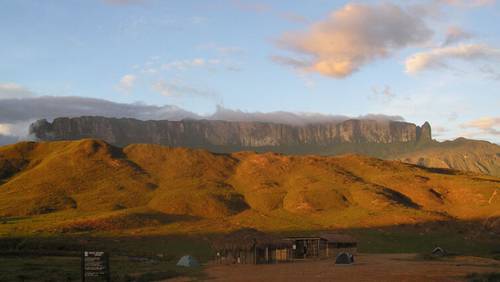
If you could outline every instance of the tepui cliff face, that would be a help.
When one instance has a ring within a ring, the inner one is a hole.
[[[31,125],[30,132],[40,140],[75,140],[87,138],[101,139],[111,144],[123,147],[132,144],[157,144],[176,147],[204,148],[214,152],[229,153],[244,150],[263,152],[275,152],[289,154],[303,154],[336,155],[350,153],[357,153],[387,159],[396,159],[429,167],[442,167],[500,176],[498,161],[500,154],[500,146],[482,141],[470,140],[466,142],[457,141],[439,142],[432,140],[431,125],[426,121],[421,127],[411,123],[392,121],[362,120],[355,119],[337,122],[315,123],[298,126],[266,122],[237,122],[210,120],[185,120],[179,121],[153,120],[145,121],[127,118],[86,117],[58,118],[51,122],[40,120]]]
[[[420,143],[432,141],[430,125],[426,122],[421,128],[412,123],[393,121],[359,120],[354,119],[335,123],[322,123],[299,126],[283,124],[259,122],[236,122],[209,120],[155,121],[144,121],[127,118],[79,117],[77,118],[57,118],[51,123],[45,120],[39,120],[31,125],[30,132],[41,140],[73,140],[85,138],[98,138],[115,145],[122,146],[137,143],[162,144],[160,145],[211,148],[216,147],[225,151],[230,151],[234,149],[249,148],[297,147],[304,146],[329,147],[338,144],[359,144],[370,143],[381,144],[404,143]]]

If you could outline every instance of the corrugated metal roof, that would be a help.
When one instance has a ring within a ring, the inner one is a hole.
[[[300,236],[288,237],[287,240],[312,240],[316,239],[317,240],[322,239],[326,240],[330,242],[339,243],[357,243],[357,240],[353,237],[349,235],[345,234],[331,233],[323,233],[318,235],[304,236]]]
[[[216,240],[214,240],[212,244],[215,249],[250,249],[254,246],[261,247],[269,247],[284,248],[291,247],[291,242],[282,239],[253,229],[247,228],[245,229],[241,229],[220,237]]]
[[[325,234],[320,234],[319,238],[320,237],[330,242],[341,243],[357,243],[357,240],[353,237],[349,235],[345,234],[329,233],[323,233]]]

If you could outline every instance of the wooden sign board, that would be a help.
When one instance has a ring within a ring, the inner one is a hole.
[[[107,253],[100,251],[82,251],[81,260],[81,278],[82,282],[89,281],[105,281],[109,282],[110,280],[109,261],[109,257]]]

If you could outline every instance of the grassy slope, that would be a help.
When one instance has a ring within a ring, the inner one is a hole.
[[[259,154],[244,152],[227,155],[182,148],[168,148],[155,145],[131,145],[122,150],[94,140],[68,142],[21,143],[0,148],[0,232],[1,242],[14,237],[22,238],[1,250],[59,250],[76,251],[84,244],[94,248],[109,250],[113,253],[112,263],[116,275],[152,272],[164,277],[185,271],[174,266],[178,257],[189,252],[205,262],[210,256],[208,238],[242,227],[253,227],[282,235],[313,232],[328,229],[345,229],[359,238],[361,252],[425,252],[437,244],[460,253],[490,255],[500,247],[494,239],[500,228],[500,195],[491,197],[500,187],[500,178],[446,170],[427,169],[395,161],[387,161],[354,155],[335,157],[301,156],[285,156],[271,153]],[[15,259],[0,256],[1,265],[10,265],[0,278],[12,282],[23,271],[34,279],[54,273],[55,277],[67,276],[78,280],[78,261],[70,257],[30,258]],[[166,257],[155,264],[130,262],[126,255],[153,257],[158,253],[165,253]],[[431,223],[436,220],[446,220],[451,224]],[[476,222],[471,225],[463,225],[465,221]],[[201,275],[196,270],[189,275]],[[411,227],[400,227],[404,223]]]
[[[181,148],[169,148],[156,145],[130,145],[123,150],[95,140],[36,143],[21,143],[0,148],[0,170],[3,183],[0,187],[0,216],[8,217],[9,224],[0,227],[0,232],[56,233],[95,232],[143,229],[153,233],[167,230],[171,233],[207,228],[214,232],[245,226],[256,227],[272,231],[308,228],[355,228],[452,219],[473,220],[499,216],[500,196],[492,196],[500,187],[498,178],[446,170],[427,169],[394,161],[387,161],[355,155],[332,157],[306,156],[287,156],[271,153],[260,154],[244,152],[227,155],[211,153],[207,151]]]
[[[435,167],[448,168],[466,171],[470,171],[500,177],[500,146],[486,141],[472,140],[461,138],[455,139],[457,140],[440,142],[435,141],[423,143],[392,143],[388,144],[374,143],[343,143],[332,146],[306,146],[308,145],[294,146],[264,147],[248,148],[230,147],[226,146],[220,147],[206,147],[210,150],[216,152],[234,152],[244,150],[256,150],[259,152],[277,152],[287,154],[298,154],[302,155],[309,154],[325,155],[360,154],[390,160],[399,160],[428,167]]]
[[[76,142],[59,142],[38,144],[32,143],[21,143],[0,148],[0,171],[10,170],[10,173],[4,173],[4,183],[1,187],[0,208],[0,215],[28,215],[41,214],[60,210],[77,209],[82,212],[91,211],[106,211],[118,209],[122,206],[132,207],[145,205],[150,199],[151,184],[148,176],[138,167],[129,161],[123,158],[121,151],[102,142],[90,141],[80,141]]]
[[[459,138],[453,141],[447,141],[439,143],[432,143],[414,151],[395,155],[392,158],[419,165],[430,167],[451,168],[466,171],[470,171],[479,173],[488,174],[500,177],[500,146],[484,141],[472,140],[468,140],[464,138]]]

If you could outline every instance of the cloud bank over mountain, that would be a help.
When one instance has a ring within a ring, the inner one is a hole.
[[[13,83],[7,82],[9,83],[0,83],[0,100],[4,99],[25,98],[34,96],[34,93],[28,89],[19,84]]]
[[[142,120],[169,120],[176,121],[186,119],[203,119],[214,120],[267,122],[300,125],[312,123],[333,122],[340,122],[351,118],[401,121],[405,120],[400,116],[389,116],[378,114],[372,114],[355,117],[340,115],[330,115],[318,113],[291,112],[279,111],[266,113],[258,112],[247,112],[239,110],[233,110],[218,106],[213,114],[207,115],[202,115],[171,105],[157,106],[138,103],[118,103],[101,99],[71,96],[34,96],[36,97],[0,99],[0,143],[11,143],[16,141],[20,138],[27,138],[29,124],[35,120],[44,118],[50,120],[59,117],[98,116],[125,118],[132,118]]]
[[[130,104],[113,102],[101,99],[71,96],[58,97],[54,96],[43,96],[38,97],[19,99],[6,99],[0,100],[0,112],[3,112],[0,116],[0,123],[13,123],[42,118],[52,119],[60,116],[71,117],[86,115],[100,115],[110,117],[127,117],[139,119],[163,119],[178,120],[186,118],[199,118],[199,116],[191,112],[179,108],[175,106],[155,106],[136,103]]]
[[[404,121],[404,118],[400,116],[391,116],[379,114],[370,114],[353,117],[342,115],[330,115],[318,113],[304,112],[296,112],[277,111],[265,113],[259,112],[246,112],[238,110],[233,110],[218,106],[214,114],[206,117],[208,119],[215,120],[238,121],[266,122],[298,125],[302,125],[314,123],[339,122],[353,118],[360,119],[387,120]]]

